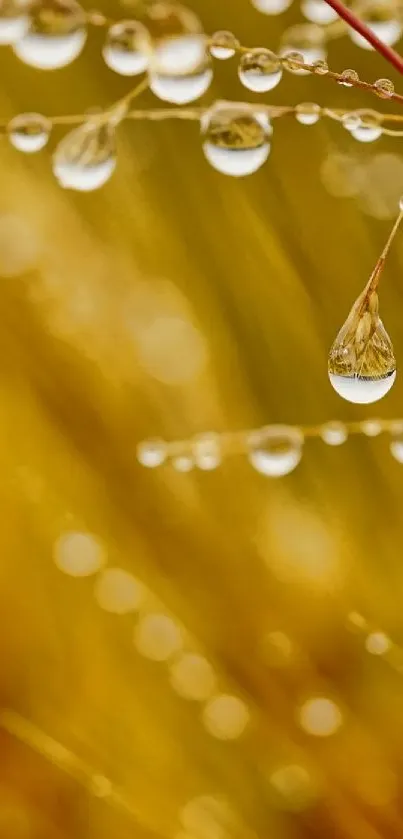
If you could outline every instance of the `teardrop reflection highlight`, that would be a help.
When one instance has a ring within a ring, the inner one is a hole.
[[[358,404],[370,404],[384,397],[392,387],[396,377],[396,362],[392,342],[378,314],[378,298],[372,279],[355,302],[346,321],[339,332],[330,350],[328,362],[328,370],[330,382],[338,394],[347,401]]]

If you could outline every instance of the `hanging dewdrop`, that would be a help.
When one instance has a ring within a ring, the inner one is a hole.
[[[391,388],[396,378],[396,363],[392,343],[379,316],[378,286],[388,252],[403,217],[403,200],[400,204],[400,212],[383,251],[365,288],[355,302],[330,351],[328,363],[329,380],[338,394],[348,401],[360,404],[367,404],[380,400]]]

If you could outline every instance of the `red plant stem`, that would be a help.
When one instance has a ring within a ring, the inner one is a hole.
[[[391,64],[392,64],[399,73],[403,74],[403,58],[394,50],[379,39],[365,23],[361,21],[358,17],[339,0],[324,0],[328,5],[332,7],[343,20],[373,46],[376,51],[380,54]]]

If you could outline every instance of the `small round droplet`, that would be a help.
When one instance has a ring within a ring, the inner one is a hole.
[[[391,644],[389,637],[383,632],[377,631],[378,632],[373,632],[368,635],[365,644],[367,651],[371,654],[380,656],[385,654],[389,651]]]
[[[195,463],[193,457],[189,455],[179,455],[173,458],[172,459],[171,464],[174,469],[179,472],[186,473],[191,471],[195,467]]]
[[[114,24],[109,28],[102,52],[104,60],[108,67],[120,75],[133,76],[143,73],[148,68],[150,41],[146,28],[140,23],[134,20],[124,20]]]
[[[251,0],[254,7],[260,12],[264,14],[271,15],[277,15],[282,13],[288,9],[293,1],[294,0]]]
[[[117,160],[116,155],[116,146],[115,129],[112,124],[98,121],[95,119],[83,124],[66,135],[61,141],[54,152],[52,161],[54,174],[62,187],[86,192],[98,189],[106,183],[114,172]]]
[[[29,26],[29,3],[25,0],[0,0],[0,45],[10,45],[22,38]]]
[[[333,735],[339,729],[342,724],[343,720],[341,712],[338,706],[330,699],[323,697],[315,697],[305,702],[301,707],[299,713],[299,722],[302,728],[309,734],[319,737],[325,737]]]
[[[144,467],[155,468],[163,464],[166,459],[167,451],[167,446],[164,440],[158,438],[156,439],[148,440],[140,443],[137,448],[137,459]]]
[[[140,606],[144,597],[144,588],[140,582],[129,573],[122,569],[118,568],[106,568],[97,579],[95,586],[95,598],[101,608],[108,612],[121,615],[136,611]]]
[[[351,130],[351,135],[358,141],[367,143],[376,141],[382,134],[382,126],[379,122],[379,117],[375,112],[362,110],[357,112],[360,118],[359,126]]]
[[[52,126],[51,121],[42,115],[33,113],[19,115],[13,118],[9,123],[7,127],[7,131],[10,142],[14,147],[20,151],[27,153],[34,153],[42,149],[48,142]]]
[[[241,83],[247,88],[254,92],[266,92],[276,87],[282,78],[283,70],[280,58],[268,49],[259,48],[255,48],[242,55],[239,65],[238,72]]]
[[[75,577],[85,577],[90,576],[98,572],[106,562],[106,557],[102,544],[91,534],[83,532],[68,532],[62,534],[55,543],[54,552],[55,563],[60,570],[69,575]]]
[[[210,164],[219,172],[236,177],[242,177],[256,172],[264,163],[267,159],[270,151],[270,138],[272,130],[267,114],[258,109],[254,110],[241,104],[233,103],[216,103],[210,110],[203,115],[201,122],[201,128],[203,140],[203,151]]]
[[[258,433],[259,439],[255,443],[252,435],[250,442],[250,450],[248,456],[249,461],[258,472],[271,477],[283,476],[294,470],[302,458],[303,434],[298,429],[286,426],[272,426]]]
[[[210,471],[216,469],[221,463],[222,458],[219,437],[217,434],[210,433],[206,433],[195,438],[192,445],[194,455],[195,465],[200,469],[204,471]]]
[[[83,8],[74,0],[36,0],[30,8],[29,25],[23,37],[13,44],[14,53],[25,63],[36,68],[47,70],[59,68],[68,65],[81,53],[87,37],[86,18]]]
[[[301,52],[293,51],[288,51],[282,58],[282,64],[284,68],[290,72],[305,72],[301,66],[305,63],[303,54]]]
[[[325,443],[332,446],[338,446],[342,444],[347,440],[348,434],[346,427],[343,423],[334,421],[336,422],[330,422],[322,426],[320,436]]]
[[[301,5],[301,11],[304,17],[309,21],[315,24],[323,25],[327,25],[338,19],[338,16],[334,9],[321,0],[302,0]]]
[[[170,675],[171,685],[178,694],[186,699],[196,701],[203,701],[207,700],[214,690],[215,684],[215,677],[213,669],[209,662],[203,656],[193,653],[183,653],[171,664]]]
[[[213,698],[207,702],[203,712],[203,720],[206,730],[213,736],[221,740],[230,740],[237,739],[243,732],[249,721],[249,712],[247,706],[240,698],[230,695],[222,694]]]
[[[212,43],[210,46],[210,54],[215,58],[221,60],[226,60],[234,56],[235,52],[239,49],[240,43],[233,33],[229,31],[218,31],[212,35]]]
[[[388,79],[382,79],[375,80],[374,87],[376,90],[377,95],[381,98],[388,99],[392,97],[394,93],[394,85],[392,81]]]
[[[312,125],[316,123],[319,119],[321,114],[321,108],[318,104],[314,103],[301,103],[296,106],[295,112],[297,121],[305,125]]]
[[[165,74],[152,70],[149,75],[150,88],[154,94],[156,96],[163,101],[180,105],[187,104],[196,100],[202,96],[208,89],[213,79],[213,71],[208,58],[194,72],[185,74]]]
[[[148,614],[141,618],[135,629],[134,637],[134,641],[139,653],[150,660],[162,662],[166,661],[181,650],[183,642],[182,634],[180,626],[172,619],[168,615],[154,613],[156,614]]]
[[[314,63],[313,65],[315,74],[320,75],[326,75],[329,71],[328,63],[324,60],[320,60],[315,62]]]
[[[354,83],[359,81],[359,76],[357,72],[353,69],[346,69],[341,73],[341,77],[338,82],[341,85],[347,87],[352,87]]]
[[[382,424],[380,420],[370,419],[371,420],[366,420],[361,423],[361,429],[363,434],[369,437],[374,437],[379,436],[382,432]]]

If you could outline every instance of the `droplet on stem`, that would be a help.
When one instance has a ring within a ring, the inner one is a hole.
[[[52,127],[51,121],[43,115],[34,113],[20,114],[11,119],[7,127],[7,133],[11,144],[17,149],[26,153],[34,153],[40,150],[47,144]]]
[[[365,288],[355,302],[330,351],[328,363],[329,379],[336,392],[348,401],[359,404],[369,404],[382,398],[392,388],[396,375],[396,363],[392,343],[379,316],[379,306],[377,289],[387,254],[403,216],[403,211],[401,210],[374,270]]]
[[[80,191],[92,191],[104,185],[111,176],[116,166],[116,147],[115,126],[110,122],[94,118],[83,124],[66,135],[58,145],[53,155],[53,171],[61,186]]]
[[[241,83],[247,88],[254,92],[266,92],[276,87],[282,78],[283,70],[280,58],[271,51],[263,48],[255,48],[242,55],[239,65],[238,72]]]
[[[294,470],[301,460],[304,438],[302,432],[296,428],[285,426],[272,426],[259,433],[255,441],[252,434],[249,444],[250,450],[248,456],[249,461],[258,472],[273,477],[283,476]]]
[[[30,7],[29,18],[29,24],[25,34],[13,46],[14,52],[24,63],[37,68],[47,70],[63,67],[71,63],[80,53],[86,41],[87,33],[85,12],[75,0],[38,0]]]
[[[102,52],[104,60],[108,67],[118,74],[126,76],[134,76],[142,73],[147,69],[150,49],[150,40],[146,28],[136,20],[123,20],[112,25],[108,31]]]
[[[210,164],[219,172],[236,177],[246,176],[258,170],[266,160],[270,151],[270,138],[272,131],[268,115],[257,107],[255,110],[241,103],[222,103],[218,102],[202,116],[201,127],[203,139],[203,151]]]
[[[240,43],[233,33],[229,31],[216,31],[212,37],[212,42],[210,46],[210,54],[215,58],[221,60],[226,60],[234,56],[235,52],[240,47]]]

